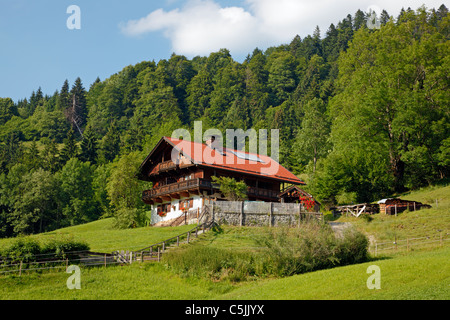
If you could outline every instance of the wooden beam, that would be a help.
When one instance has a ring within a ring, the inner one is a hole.
[[[189,192],[180,192],[180,196],[183,197],[189,197]]]
[[[164,201],[159,197],[155,198],[154,199],[155,203],[161,203]]]
[[[176,199],[180,199],[180,194],[178,193],[172,193],[171,192],[170,197]]]
[[[171,201],[172,200],[170,196],[161,196],[161,198],[165,201]]]

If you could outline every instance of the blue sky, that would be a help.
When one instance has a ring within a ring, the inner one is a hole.
[[[304,0],[168,0],[158,1],[130,0],[126,1],[112,0],[0,0],[0,97],[10,97],[15,101],[28,97],[41,86],[43,92],[50,95],[60,88],[66,78],[71,86],[77,77],[81,78],[86,89],[98,76],[102,81],[127,66],[145,61],[168,59],[172,52],[191,58],[197,55],[204,56],[221,48],[229,49],[234,59],[241,61],[257,47],[263,49],[289,42],[297,33],[302,37],[312,33],[317,24],[324,33],[329,25],[343,19],[348,13],[353,14],[359,9],[365,11],[370,7],[387,10],[392,16],[397,16],[402,7],[416,9],[424,3],[428,8],[439,7],[444,1],[349,0],[345,1],[325,0],[308,1]],[[67,13],[67,7],[77,5],[80,9],[80,29],[69,29],[66,24],[72,13]]]

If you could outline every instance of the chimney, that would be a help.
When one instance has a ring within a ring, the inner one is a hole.
[[[214,149],[214,146],[215,136],[210,136],[206,141],[206,145],[213,149]]]

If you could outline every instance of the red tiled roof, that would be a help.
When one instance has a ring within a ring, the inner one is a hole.
[[[162,137],[170,144],[193,162],[199,165],[238,172],[262,176],[278,180],[295,184],[305,184],[305,183],[277,162],[268,156],[230,149],[223,148],[223,153],[211,148],[205,144],[201,143],[167,137]],[[231,152],[238,152],[247,155],[251,155],[251,159],[258,157],[263,162],[240,158]]]

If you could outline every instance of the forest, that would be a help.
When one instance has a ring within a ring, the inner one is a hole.
[[[450,78],[450,16],[446,7],[442,5],[438,8],[403,9],[394,16],[384,10],[379,18],[380,28],[368,28],[369,14],[359,10],[330,25],[323,36],[319,28],[303,38],[298,35],[289,43],[262,50],[255,48],[242,63],[234,61],[227,49],[190,59],[174,53],[169,58],[158,61],[145,61],[125,67],[105,80],[98,79],[87,87],[79,77],[73,84],[63,79],[61,89],[46,96],[39,87],[26,99],[15,101],[7,97],[0,98],[0,237],[38,233],[115,216],[116,226],[127,228],[145,225],[149,208],[141,200],[141,192],[149,186],[135,178],[137,168],[161,137],[179,128],[192,130],[194,121],[203,121],[203,129],[280,129],[280,163],[307,182],[306,189],[324,204],[329,205],[376,200],[397,193],[448,180],[450,164]]]

